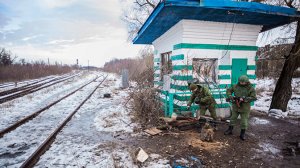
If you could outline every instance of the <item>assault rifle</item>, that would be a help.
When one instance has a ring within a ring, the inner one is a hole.
[[[234,97],[226,98],[227,103],[228,102],[236,103],[237,107],[239,107],[240,109],[241,103],[245,102],[245,97],[241,97],[233,96]]]

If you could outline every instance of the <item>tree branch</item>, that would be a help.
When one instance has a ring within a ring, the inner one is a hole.
[[[296,8],[291,4],[295,1],[293,0],[284,0],[284,1],[288,7],[292,8]]]
[[[153,8],[155,8],[155,4],[152,3],[148,0],[145,1],[147,2],[142,3],[137,0],[134,1],[136,2],[133,2],[137,4],[141,7],[142,7],[146,5],[148,5],[152,7]]]
[[[153,8],[155,8],[155,4],[152,3],[148,0],[145,1]]]

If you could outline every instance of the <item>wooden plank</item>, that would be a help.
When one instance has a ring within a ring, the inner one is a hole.
[[[154,127],[149,129],[144,130],[144,132],[145,132],[153,136],[161,133],[162,131]]]

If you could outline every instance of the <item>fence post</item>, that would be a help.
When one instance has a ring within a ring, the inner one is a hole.
[[[174,94],[173,93],[169,93],[169,114],[168,112],[169,115],[167,116],[171,117],[174,111],[174,106],[173,108],[174,102]]]
[[[122,72],[122,88],[128,88],[129,86],[129,73],[128,69],[123,69]]]
[[[163,115],[167,116],[168,110],[168,105],[167,101],[168,97],[168,93],[166,91],[165,93],[164,96],[165,94],[164,105],[164,112],[165,114]]]

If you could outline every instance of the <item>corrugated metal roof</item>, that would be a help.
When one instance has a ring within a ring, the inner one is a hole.
[[[227,0],[166,0],[159,4],[148,18],[133,41],[134,44],[150,44],[178,22],[183,19],[197,20],[221,22],[237,23],[257,25],[263,25],[262,31],[264,31],[286,24],[290,23],[300,18],[300,13],[296,9],[284,7],[275,6],[252,2],[235,1]]]

